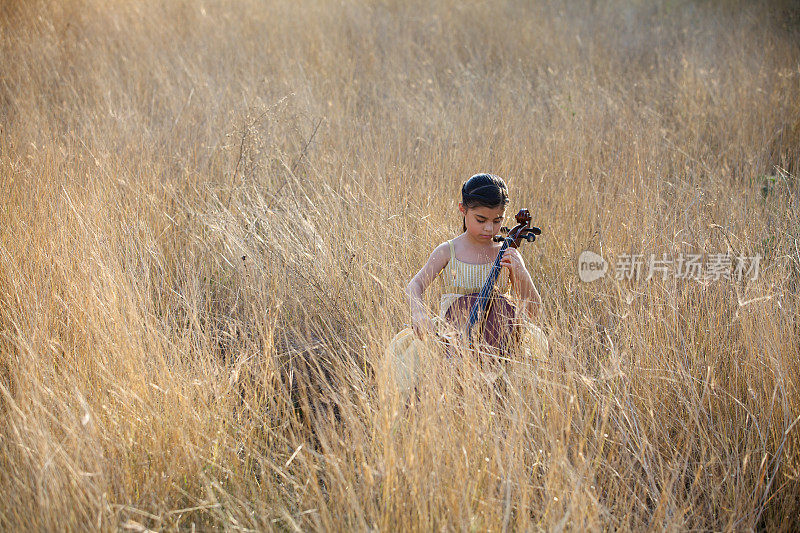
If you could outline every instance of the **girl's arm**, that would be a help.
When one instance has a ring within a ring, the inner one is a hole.
[[[542,303],[541,298],[536,288],[520,254],[516,248],[510,248],[506,250],[500,264],[509,268],[511,281],[513,289],[516,295],[523,303],[523,308],[532,322],[538,315]]]
[[[412,279],[406,288],[405,293],[408,299],[412,318],[412,326],[418,337],[422,338],[424,333],[432,331],[433,327],[428,312],[422,299],[422,295],[432,281],[441,271],[449,261],[449,244],[445,242],[436,247],[426,263]]]

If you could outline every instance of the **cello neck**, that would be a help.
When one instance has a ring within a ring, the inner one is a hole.
[[[508,242],[503,240],[503,243],[494,262],[492,269],[489,274],[486,281],[483,286],[480,293],[481,297],[488,297],[492,290],[499,276],[501,269],[500,262],[505,251],[508,247]]]
[[[481,290],[475,303],[471,308],[466,330],[467,335],[469,335],[474,325],[485,311],[489,301],[489,297],[495,284],[501,270],[500,264],[503,254],[508,247],[508,240],[504,240],[502,245],[497,255],[492,268]]]

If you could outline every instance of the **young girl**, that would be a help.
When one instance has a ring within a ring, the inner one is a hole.
[[[504,220],[509,199],[506,184],[500,177],[489,174],[476,174],[463,184],[459,209],[464,218],[462,234],[436,247],[426,263],[408,284],[406,291],[411,311],[412,328],[406,328],[396,335],[387,349],[386,354],[393,368],[398,387],[404,391],[414,385],[419,366],[420,345],[424,337],[443,329],[445,316],[449,307],[462,295],[479,292],[489,274],[502,243],[494,242],[492,237],[498,234]],[[547,354],[548,344],[543,332],[531,322],[537,317],[542,302],[518,249],[508,247],[501,260],[502,270],[496,284],[497,289],[506,294],[513,292],[520,311],[527,320],[523,321],[523,349],[528,358]],[[441,274],[443,286],[439,316],[431,318],[422,300],[422,295],[433,279]]]

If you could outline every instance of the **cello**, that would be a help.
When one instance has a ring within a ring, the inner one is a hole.
[[[496,290],[495,285],[501,271],[500,261],[508,247],[518,248],[523,241],[533,242],[541,232],[541,228],[530,226],[531,216],[527,209],[521,209],[516,215],[517,225],[510,229],[504,227],[500,230],[507,236],[497,235],[493,237],[494,241],[503,243],[496,257],[491,270],[480,291],[462,296],[452,303],[446,312],[445,320],[452,332],[450,335],[438,335],[446,343],[448,355],[451,355],[457,341],[461,341],[472,350],[480,353],[503,357],[508,356],[519,341],[520,327],[515,319],[516,309],[506,296]]]

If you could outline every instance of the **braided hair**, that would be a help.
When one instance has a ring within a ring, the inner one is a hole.
[[[506,206],[510,201],[507,187],[503,179],[496,175],[484,173],[472,175],[462,186],[462,205],[467,209],[477,207],[484,207],[495,208],[501,206]],[[463,231],[466,231],[466,224],[464,219],[463,224]]]

